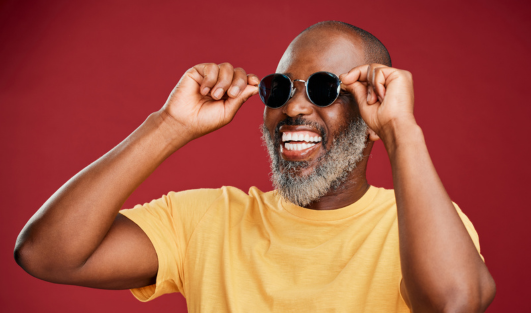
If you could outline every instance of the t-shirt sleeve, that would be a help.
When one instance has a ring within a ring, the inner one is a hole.
[[[126,209],[119,212],[137,224],[146,234],[155,248],[158,259],[158,270],[156,284],[130,290],[134,296],[142,302],[150,301],[164,294],[176,292],[182,293],[185,298],[183,265],[189,240],[196,226],[200,223],[201,219],[208,210],[222,194],[221,189],[200,189],[180,192],[171,192],[167,195],[142,205],[137,205],[131,209]]]
[[[456,203],[453,203],[453,204],[457,211],[470,236],[479,254],[483,261],[484,261],[484,257],[481,255],[480,250],[479,237],[473,225],[469,219],[462,211]]]
[[[465,227],[475,246],[482,260],[484,261],[484,257],[481,255],[480,250],[479,237],[473,225],[469,219],[462,211],[458,205],[454,202],[452,202]],[[400,280],[398,289],[402,300],[403,299],[404,299],[401,288],[402,280],[401,278]]]

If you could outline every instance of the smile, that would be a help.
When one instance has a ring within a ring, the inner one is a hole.
[[[312,157],[321,145],[322,137],[314,131],[304,127],[285,127],[282,132],[280,148],[280,153],[285,160],[296,161],[305,161]],[[296,128],[304,128],[300,130]]]
[[[299,151],[308,149],[314,146],[323,139],[318,135],[312,132],[306,131],[299,131],[297,132],[284,132],[282,135],[282,139],[283,145],[286,150],[293,151]]]

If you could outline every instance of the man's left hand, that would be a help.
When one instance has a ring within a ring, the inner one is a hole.
[[[383,139],[385,144],[386,138],[394,133],[398,124],[417,125],[413,115],[414,97],[412,76],[410,72],[390,67],[380,64],[370,64],[361,66],[354,68],[347,73],[340,75],[342,83],[342,88],[352,93],[358,103],[361,116],[374,133],[370,132],[371,140]]]

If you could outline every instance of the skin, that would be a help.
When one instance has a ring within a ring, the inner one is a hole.
[[[290,102],[280,109],[266,109],[264,113],[265,124],[272,135],[277,124],[289,116],[298,116],[319,123],[331,138],[339,132],[349,119],[361,115],[370,128],[367,135],[370,142],[364,152],[369,153],[373,142],[382,139],[391,160],[397,204],[401,262],[403,278],[400,290],[413,312],[483,312],[495,296],[495,285],[440,181],[429,156],[422,133],[413,116],[414,99],[412,77],[409,72],[375,64],[367,65],[360,40],[327,28],[313,30],[296,39],[279,64],[278,71],[289,72],[292,78],[305,80],[313,72],[324,70],[340,75],[344,90],[352,94],[358,105],[353,105],[350,97],[341,97],[328,108],[318,108],[308,101],[301,85]],[[158,268],[157,256],[151,242],[138,226],[117,213],[127,198],[165,159],[191,141],[229,123],[243,103],[257,92],[258,78],[225,64],[198,64],[185,73],[161,110],[151,114],[145,122],[119,145],[72,178],[51,197],[28,222],[17,239],[15,255],[18,264],[33,276],[52,282],[108,289],[128,289],[154,284]],[[369,187],[365,178],[366,157],[349,176],[344,189],[332,192],[307,208],[312,209],[337,209],[357,201]],[[315,167],[318,156],[331,146],[321,146],[308,153],[295,157],[307,160]],[[313,43],[317,40],[327,41],[316,49]]]
[[[361,42],[356,37],[353,44],[353,39],[340,34],[319,32],[313,32],[311,37],[302,36],[291,44],[279,63],[276,72],[287,74],[292,80],[296,79],[305,80],[312,74],[319,71],[327,71],[339,75],[347,72],[354,67],[365,64],[365,58]],[[296,92],[287,104],[278,109],[264,108],[264,122],[271,135],[274,136],[277,125],[288,117],[295,118],[300,115],[306,120],[318,123],[325,131],[329,138],[334,138],[341,131],[347,127],[348,122],[361,115],[350,94],[342,92],[334,104],[324,108],[313,105],[308,99],[302,82],[295,82]],[[366,177],[367,158],[364,158],[350,174],[343,187],[338,191],[331,191],[317,201],[310,204],[307,208],[317,210],[331,210],[347,206],[359,200],[369,188]],[[310,161],[310,166],[301,173],[306,176],[318,166],[318,158],[331,148],[332,140],[328,140],[327,145],[316,145],[310,154],[305,154],[300,157],[288,157],[282,155],[284,159],[298,161]],[[370,141],[363,153],[368,156],[374,143]],[[284,128],[286,131],[303,130],[299,127]],[[320,38],[319,45],[314,44],[314,37]],[[282,129],[278,136],[282,135]]]

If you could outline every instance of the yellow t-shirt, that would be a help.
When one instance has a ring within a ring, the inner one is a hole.
[[[305,209],[285,201],[274,191],[264,193],[253,186],[247,194],[237,188],[224,187],[220,189],[204,189],[170,193],[157,200],[120,212],[140,226],[154,245],[158,258],[159,266],[156,285],[133,289],[132,293],[141,301],[148,301],[167,293],[180,292],[186,298],[189,312],[318,312],[410,312],[400,294],[399,287],[401,279],[396,204],[393,190],[371,187],[362,198],[355,203],[340,209],[324,211]],[[469,219],[456,207],[478,250],[478,237]]]

